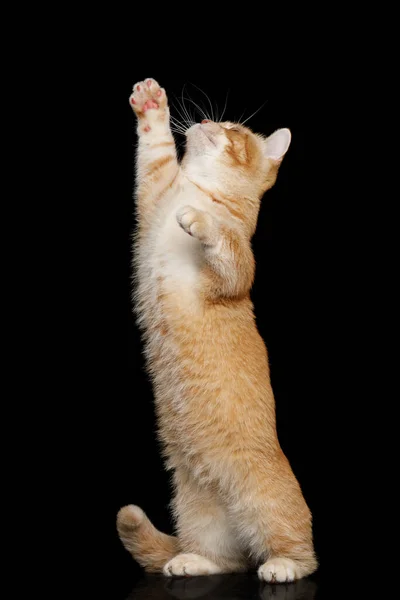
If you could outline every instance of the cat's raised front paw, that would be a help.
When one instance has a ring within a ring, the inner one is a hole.
[[[167,97],[164,89],[160,87],[158,83],[153,79],[149,78],[144,81],[136,83],[133,88],[133,92],[130,97],[130,103],[134,111],[138,117],[143,117],[148,110],[164,110],[167,106]]]

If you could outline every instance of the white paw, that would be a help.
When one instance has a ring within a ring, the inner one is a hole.
[[[176,214],[176,218],[178,223],[185,232],[205,243],[208,243],[213,240],[213,219],[207,212],[197,209],[189,205],[187,205],[179,208]]]
[[[190,235],[192,235],[191,228],[197,222],[201,221],[201,212],[191,206],[187,205],[179,208],[176,214],[177,221],[184,231]]]
[[[259,579],[274,583],[275,582],[291,582],[299,578],[300,574],[298,565],[293,560],[284,558],[280,558],[276,557],[269,560],[259,568],[258,573]]]
[[[174,576],[191,576],[210,575],[220,573],[221,569],[216,564],[204,557],[194,554],[188,553],[190,554],[182,554],[178,555],[169,561],[163,568],[164,575],[169,577]]]

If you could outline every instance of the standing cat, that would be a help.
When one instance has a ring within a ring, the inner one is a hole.
[[[171,131],[166,93],[154,80],[148,79],[135,85],[129,101],[138,119],[137,188],[136,192],[138,227],[135,243],[137,285],[135,303],[139,323],[144,333],[146,360],[153,382],[159,431],[167,468],[172,471],[174,487],[173,511],[178,537],[168,536],[156,530],[139,507],[128,506],[121,509],[116,520],[119,534],[124,546],[147,571],[161,571],[168,576],[190,576],[244,571],[257,564],[260,579],[279,582],[292,581],[310,574],[318,567],[313,548],[311,516],[299,486],[277,438],[274,396],[271,388],[267,352],[256,326],[250,294],[255,268],[250,240],[255,232],[261,197],[275,182],[280,164],[290,144],[291,136],[289,129],[281,129],[266,138],[237,123],[204,121],[188,128],[186,153],[179,164]]]

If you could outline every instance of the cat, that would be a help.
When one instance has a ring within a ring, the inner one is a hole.
[[[313,545],[312,516],[277,437],[274,398],[270,381],[267,349],[257,329],[250,294],[256,268],[250,241],[256,229],[261,197],[276,181],[278,170],[291,142],[290,129],[280,129],[265,138],[239,123],[205,120],[187,128],[185,156],[178,162],[165,90],[152,78],[135,84],[129,101],[138,121],[136,212],[138,222],[134,242],[134,258],[136,285],[134,298],[137,321],[143,332],[147,365],[153,383],[159,435],[167,469],[172,472],[174,491],[172,506],[178,536],[169,536],[158,531],[139,507],[132,505],[121,508],[116,519],[121,543],[148,572],[162,572],[167,576],[190,576],[241,572],[258,567],[258,578],[270,582],[287,582],[307,576],[318,568]]]

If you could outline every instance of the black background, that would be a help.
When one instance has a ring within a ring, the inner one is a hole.
[[[226,54],[223,67],[208,56],[177,67],[185,48],[179,48],[162,57],[129,55],[122,50],[123,61],[116,52],[88,64],[105,82],[90,99],[89,115],[79,154],[87,188],[80,189],[79,201],[84,198],[88,218],[79,223],[85,250],[79,252],[80,269],[75,273],[76,286],[69,293],[79,312],[79,338],[74,369],[85,376],[79,390],[87,395],[80,414],[87,452],[84,467],[84,485],[95,491],[96,517],[92,525],[100,539],[102,576],[110,582],[113,598],[125,598],[142,572],[119,543],[114,524],[118,508],[130,502],[141,506],[159,530],[172,532],[168,506],[171,496],[168,477],[163,468],[155,435],[155,422],[151,386],[144,369],[141,339],[132,314],[131,291],[131,234],[134,227],[133,187],[134,175],[135,118],[128,102],[134,82],[153,76],[166,90],[169,98],[180,97],[184,84],[195,102],[206,102],[204,97],[191,83],[203,89],[221,111],[229,90],[225,119],[232,120],[251,113],[266,103],[247,125],[266,136],[279,127],[290,127],[293,140],[279,172],[277,183],[264,197],[253,245],[257,268],[252,294],[258,326],[269,352],[272,382],[277,406],[277,423],[280,442],[299,480],[314,517],[315,546],[321,564],[318,578],[331,571],[333,551],[340,551],[348,521],[356,513],[350,498],[344,492],[344,482],[356,477],[356,455],[347,453],[350,415],[357,407],[348,371],[354,372],[354,322],[356,315],[350,291],[356,273],[348,265],[354,259],[345,251],[350,203],[342,172],[347,169],[341,148],[345,124],[341,101],[336,95],[335,66],[326,63],[322,73],[320,59],[296,59],[295,52],[288,63],[269,60],[267,65],[259,65],[256,51],[250,63]]]

